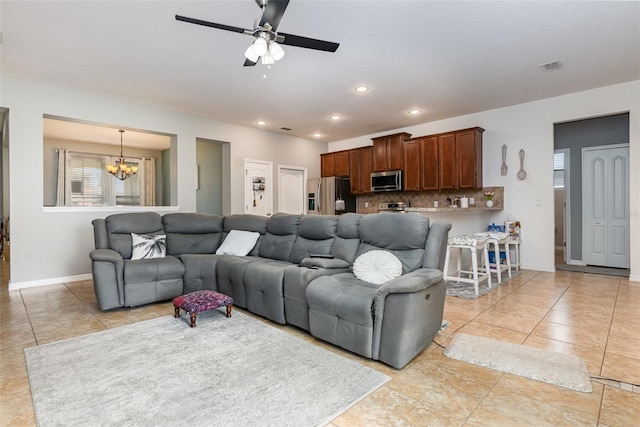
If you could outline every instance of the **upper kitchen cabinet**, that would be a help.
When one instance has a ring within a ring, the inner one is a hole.
[[[335,171],[335,176],[342,177],[349,177],[349,151],[340,151],[335,153],[334,162],[335,168],[334,173]]]
[[[409,139],[411,135],[405,132],[401,133],[374,138],[372,139],[373,143],[373,171],[376,172],[403,169],[404,157],[404,146],[405,140]]]
[[[361,166],[360,171],[360,185],[362,193],[371,193],[371,174],[373,171],[373,146],[367,146],[359,149],[360,153]]]
[[[450,134],[445,134],[437,136],[438,142],[438,159],[439,181],[439,189],[457,189],[457,178],[456,145],[456,136],[455,132]]]
[[[404,191],[420,191],[420,176],[422,171],[420,166],[419,143],[419,139],[405,141],[404,152]]]
[[[350,188],[352,194],[358,194],[362,193],[361,178],[361,149],[354,149],[348,151],[349,167]]]
[[[458,180],[458,188],[463,189],[475,189],[482,188],[483,184],[482,157],[482,136],[484,129],[478,127],[461,131],[456,133],[456,140]]]
[[[330,177],[335,176],[335,153],[320,154],[321,166],[321,177]]]
[[[333,177],[331,176],[345,177],[349,176],[349,151],[340,151],[329,153],[321,154],[321,177]]]
[[[404,191],[420,191],[439,190],[438,136],[431,136],[429,137],[421,137],[406,141],[404,151]]]
[[[371,146],[367,146],[349,150],[349,172],[351,191],[352,194],[362,194],[371,193],[371,182],[370,178],[372,170],[372,153],[373,149]]]
[[[484,129],[477,127],[440,135],[438,135],[438,142],[439,188],[442,190],[447,189],[476,189],[482,187],[482,133]]]
[[[434,137],[424,137],[419,139],[419,154],[420,176],[420,190],[439,190],[439,174],[438,141],[438,137],[432,136]]]

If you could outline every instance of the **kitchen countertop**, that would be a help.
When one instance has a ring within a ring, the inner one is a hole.
[[[464,208],[456,207],[410,207],[404,208],[406,212],[466,212],[491,211],[499,211],[504,209],[503,206],[485,207],[487,206],[477,206],[475,207]]]

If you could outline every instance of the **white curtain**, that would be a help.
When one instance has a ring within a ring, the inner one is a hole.
[[[56,206],[65,206],[65,181],[66,159],[67,157],[65,149],[57,149],[58,157],[57,183],[56,190]]]
[[[140,206],[155,206],[155,195],[156,191],[155,182],[155,175],[156,171],[155,166],[155,158],[142,158],[139,164],[139,168],[140,198]]]

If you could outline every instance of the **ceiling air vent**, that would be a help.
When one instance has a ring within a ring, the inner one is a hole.
[[[540,68],[545,71],[552,71],[557,70],[562,68],[562,65],[559,60],[555,60],[555,61],[548,62],[543,64],[540,64]]]
[[[286,131],[290,131],[293,129],[286,127],[282,127],[279,129]]]

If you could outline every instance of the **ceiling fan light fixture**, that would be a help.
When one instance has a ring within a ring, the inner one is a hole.
[[[262,64],[265,65],[271,65],[275,63],[275,61],[269,50],[267,50],[263,56],[262,54]]]
[[[285,53],[281,46],[277,43],[277,42],[273,41],[269,43],[269,48],[268,50],[270,54],[274,61],[278,61],[284,57]]]
[[[260,36],[253,42],[252,47],[253,50],[256,55],[261,56],[265,55],[265,54],[268,50],[267,40],[261,36]]]
[[[244,54],[246,58],[250,61],[254,63],[256,63],[260,57],[258,54],[256,54],[252,43],[247,49]]]

